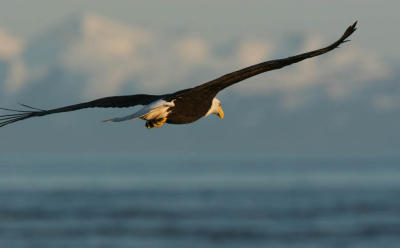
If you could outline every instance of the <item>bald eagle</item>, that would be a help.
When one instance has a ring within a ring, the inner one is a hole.
[[[78,110],[85,108],[115,108],[130,107],[138,105],[144,105],[141,109],[130,115],[123,117],[106,120],[104,122],[117,122],[139,118],[146,120],[146,128],[160,127],[166,123],[173,124],[186,124],[194,122],[203,117],[208,115],[215,114],[223,120],[224,114],[220,101],[215,97],[220,91],[236,83],[261,73],[281,68],[301,61],[305,59],[321,55],[330,51],[336,48],[341,44],[349,40],[346,39],[356,30],[357,21],[353,25],[349,26],[342,36],[335,42],[328,46],[320,49],[289,57],[281,59],[272,60],[253,65],[231,73],[195,87],[178,91],[170,94],[156,95],[138,94],[134,95],[114,96],[102,98],[87,102],[67,106],[48,110],[39,109],[23,104],[19,104],[28,109],[22,110],[0,108],[0,109],[13,112],[5,115],[0,115],[0,127],[19,121],[33,117],[38,117],[58,113]]]

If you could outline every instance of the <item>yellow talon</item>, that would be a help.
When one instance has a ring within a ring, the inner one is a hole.
[[[154,127],[160,127],[164,125],[167,120],[167,118],[165,117],[159,120],[155,121],[153,121],[151,120],[146,122],[146,126],[149,130],[150,129]]]
[[[160,120],[153,123],[153,124],[155,127],[159,127],[163,126],[167,119],[165,116],[164,118]]]

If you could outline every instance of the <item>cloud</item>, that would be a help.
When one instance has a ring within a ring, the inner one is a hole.
[[[6,92],[15,92],[22,88],[24,84],[26,76],[26,69],[25,64],[21,56],[24,49],[24,42],[20,39],[8,33],[4,30],[0,28],[0,60],[5,61],[9,65],[7,73],[6,71],[5,88]]]
[[[249,40],[251,41],[242,41],[238,48],[237,57],[238,58],[236,58],[241,66],[247,66],[258,63],[263,62],[263,59],[267,58],[271,55],[272,51],[272,46],[268,41],[252,40],[254,41]]]
[[[22,40],[8,33],[4,30],[0,28],[0,59],[3,60],[10,60],[20,55],[23,49],[23,44]]]
[[[302,100],[298,99],[299,91],[313,92],[309,90],[316,87],[323,88],[327,96],[333,100],[340,100],[352,94],[354,90],[369,86],[370,82],[387,79],[393,76],[393,70],[389,64],[384,61],[384,59],[372,51],[364,49],[353,43],[347,43],[340,48],[326,55],[310,59],[284,69],[278,71],[270,72],[250,84],[241,84],[236,90],[254,94],[261,94],[277,92],[282,94],[282,105],[291,108],[296,107],[295,103],[308,102],[305,98],[312,97],[312,94],[301,94]],[[320,48],[328,44],[328,42],[323,42],[319,36],[312,35],[307,37],[296,54]],[[290,56],[295,54],[287,54]]]
[[[127,26],[98,15],[89,14],[84,16],[81,21],[79,38],[74,41],[67,47],[62,60],[64,68],[73,73],[83,74],[87,76],[86,89],[83,95],[88,98],[114,94],[118,94],[124,86],[133,81],[135,82],[135,89],[146,91],[157,91],[168,90],[176,84],[177,88],[193,71],[195,66],[207,64],[210,59],[209,47],[205,39],[190,35],[173,36],[153,30]]]
[[[63,62],[67,70],[77,73],[85,73],[88,77],[87,86],[84,95],[90,97],[109,94],[114,94],[118,93],[122,86],[138,71],[142,70],[145,65],[140,47],[149,46],[153,39],[151,32],[141,29],[128,27],[105,18],[95,15],[88,15],[83,18],[80,28],[81,36],[73,42],[64,54]]]
[[[20,89],[22,89],[26,81],[27,74],[26,69],[25,63],[24,62],[21,58],[17,57],[17,58],[12,59],[10,63],[10,68],[8,73],[8,77],[6,79],[6,90],[9,92],[16,92]]]
[[[187,37],[177,42],[176,47],[176,49],[181,58],[186,62],[191,63],[195,63],[204,62],[207,58],[211,56],[209,53],[209,49],[206,43],[203,39],[195,37]]]

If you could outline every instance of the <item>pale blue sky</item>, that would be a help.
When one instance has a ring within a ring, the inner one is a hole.
[[[172,30],[189,27],[196,32],[212,35],[226,35],[225,32],[239,34],[250,29],[257,30],[265,30],[273,35],[281,33],[310,31],[317,32],[325,32],[325,30],[337,30],[357,19],[360,23],[360,30],[355,41],[386,56],[396,57],[400,56],[400,49],[393,49],[400,41],[400,35],[395,28],[400,21],[398,11],[400,7],[400,2],[395,0],[378,1],[374,0],[339,0],[335,1],[325,0],[315,0],[293,1],[289,0],[275,1],[243,1],[239,0],[201,1],[192,1],[176,0],[164,1],[90,0],[74,0],[64,1],[42,0],[29,1],[15,0],[1,0],[0,5],[0,25],[18,36],[31,37],[69,16],[80,13],[93,12],[118,19],[129,24]]]

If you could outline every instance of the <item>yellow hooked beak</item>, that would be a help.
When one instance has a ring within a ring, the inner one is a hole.
[[[218,114],[216,114],[220,117],[221,121],[224,117],[224,113],[221,107],[220,107],[218,111]]]

